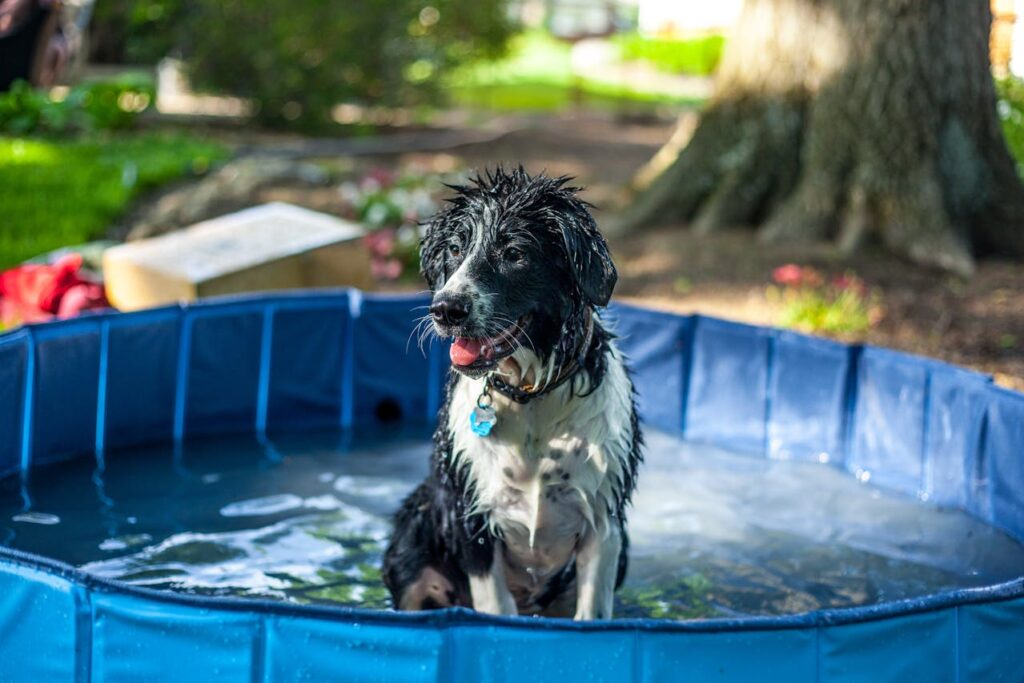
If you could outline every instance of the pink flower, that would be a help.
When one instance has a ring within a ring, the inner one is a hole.
[[[395,234],[393,230],[378,230],[367,234],[364,239],[366,245],[372,256],[377,257],[385,257],[389,256],[393,253],[395,245]]]
[[[832,286],[839,291],[853,291],[862,295],[866,293],[866,286],[862,279],[851,273],[844,273],[844,274],[833,277]]]
[[[776,283],[783,285],[800,285],[804,276],[803,269],[799,266],[795,264],[787,264],[773,269],[772,278]]]
[[[378,167],[370,170],[366,177],[376,182],[379,187],[386,188],[390,187],[395,184],[396,177],[395,173],[387,169]]]
[[[371,261],[371,272],[374,278],[381,280],[395,280],[399,278],[402,272],[402,263],[397,259],[380,259],[376,258]]]

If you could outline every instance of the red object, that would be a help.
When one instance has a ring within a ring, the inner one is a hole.
[[[102,285],[83,277],[81,273],[82,257],[78,254],[70,254],[57,259],[53,264],[26,264],[0,273],[0,322],[5,328],[24,323],[44,321],[56,317],[71,317],[84,311],[109,307]]]
[[[773,270],[772,277],[775,282],[782,285],[799,285],[803,278],[803,269],[799,266],[795,264],[786,264]]]

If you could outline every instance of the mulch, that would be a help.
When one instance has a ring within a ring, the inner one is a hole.
[[[993,374],[999,383],[1024,391],[1024,264],[992,260],[980,262],[976,275],[968,280],[915,266],[871,247],[851,257],[841,257],[829,246],[791,248],[761,245],[748,230],[701,237],[688,232],[684,226],[668,226],[612,242],[621,275],[616,295],[671,310],[703,313],[758,324],[774,324],[779,310],[764,297],[774,268],[785,263],[809,264],[831,275],[852,270],[880,295],[885,315],[869,333],[844,341],[862,341],[937,358]],[[585,197],[601,209],[623,201],[629,180],[671,134],[674,122],[669,119],[628,119],[611,115],[571,113],[562,116],[519,119],[516,126],[503,135],[465,136],[445,150],[428,143],[400,153],[392,143],[349,158],[351,173],[357,174],[375,166],[395,167],[410,164],[480,168],[499,162],[524,164],[529,170],[576,176],[587,189]],[[284,200],[327,211],[339,210],[338,194],[332,188],[266,187],[254,201]]]

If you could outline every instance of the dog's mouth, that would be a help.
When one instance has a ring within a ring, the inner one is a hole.
[[[450,350],[450,356],[453,366],[460,371],[478,374],[495,367],[497,363],[511,355],[527,340],[525,330],[532,316],[527,313],[514,323],[491,336],[475,338],[456,336]]]

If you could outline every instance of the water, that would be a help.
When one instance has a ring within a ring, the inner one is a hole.
[[[171,450],[153,449],[110,454],[102,473],[86,458],[41,470],[24,493],[15,481],[0,483],[0,544],[58,558],[94,574],[150,587],[204,594],[282,599],[297,602],[385,608],[388,600],[377,569],[389,531],[389,516],[401,499],[425,474],[430,445],[427,426],[359,430],[359,434],[317,434],[286,438],[264,447],[250,438],[215,439],[188,446],[177,458]],[[681,618],[785,614],[874,603],[1009,580],[1024,573],[1024,546],[962,513],[881,492],[825,465],[759,460],[691,444],[648,430],[648,454],[628,525],[632,539],[630,575],[618,597],[617,616]]]

